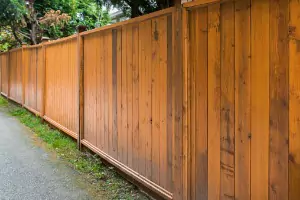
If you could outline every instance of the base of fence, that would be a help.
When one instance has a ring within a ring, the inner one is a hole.
[[[31,108],[26,105],[22,106],[32,113],[36,115],[41,117],[40,111],[39,113],[37,110]]]
[[[17,100],[12,97],[8,97],[8,99],[22,106],[22,102],[21,102]]]
[[[81,143],[88,148],[105,160],[124,173],[133,178],[134,178],[134,180],[142,184],[158,194],[167,199],[173,199],[173,194],[141,175],[136,172],[130,168],[120,162],[107,154],[96,147],[92,144],[86,140],[82,139],[84,140],[81,140]]]
[[[6,98],[7,98],[7,94],[3,93],[2,91],[1,94],[1,95]]]
[[[43,119],[60,130],[69,135],[75,139],[77,139],[78,135],[72,131],[64,127],[53,120],[46,116],[43,116]]]

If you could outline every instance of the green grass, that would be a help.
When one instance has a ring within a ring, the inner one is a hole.
[[[1,95],[0,100],[0,106],[3,107],[7,107],[8,106],[8,102],[6,98],[5,100]]]
[[[50,127],[45,123],[43,123],[42,119],[34,115],[25,109],[10,103],[2,97],[0,97],[0,107],[7,108],[8,112],[26,126],[30,128],[34,134],[44,142],[49,150],[54,151],[59,159],[64,161],[73,168],[82,174],[90,182],[105,194],[108,199],[148,199],[148,197],[134,186],[117,174],[113,167],[110,167],[102,163],[99,156],[86,151],[81,152],[77,148],[77,144],[75,140],[57,130]]]

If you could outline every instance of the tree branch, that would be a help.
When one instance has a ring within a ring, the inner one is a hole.
[[[18,36],[16,32],[16,30],[12,25],[11,27],[12,33],[15,39],[20,45],[21,46],[22,45],[22,41]]]

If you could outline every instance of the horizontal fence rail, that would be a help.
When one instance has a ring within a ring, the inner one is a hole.
[[[298,200],[300,196],[300,95],[300,53],[299,49],[300,31],[300,4],[298,0],[285,1],[257,0],[222,1],[218,0],[197,0],[185,4],[126,21],[84,32],[69,37],[32,46],[26,46],[0,54],[0,86],[2,95],[18,103],[77,140],[79,148],[84,145],[138,182],[165,199],[199,199],[204,200],[227,199],[281,199]]]

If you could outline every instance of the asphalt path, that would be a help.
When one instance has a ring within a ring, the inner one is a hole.
[[[88,190],[89,184],[83,181],[78,173],[61,161],[57,160],[55,156],[40,144],[37,139],[33,138],[33,134],[24,126],[14,118],[9,116],[6,112],[0,109],[0,200],[74,200],[103,199]]]

